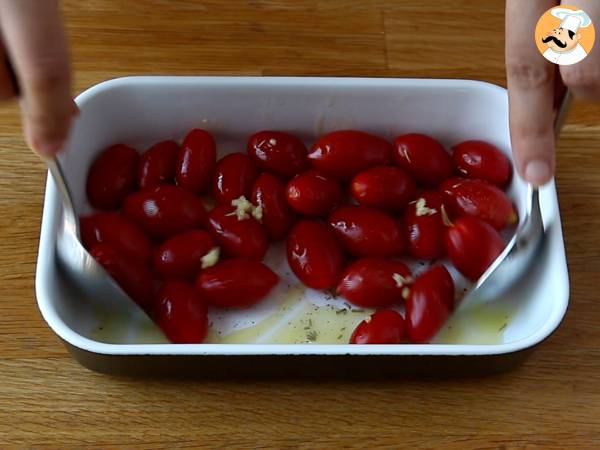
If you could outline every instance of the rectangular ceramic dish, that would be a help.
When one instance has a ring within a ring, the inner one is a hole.
[[[527,278],[495,305],[453,320],[432,345],[355,346],[345,344],[353,326],[369,312],[347,310],[343,302],[320,292],[299,289],[293,275],[285,274],[283,283],[265,303],[253,310],[229,314],[211,311],[212,333],[207,344],[177,345],[167,343],[145,323],[130,323],[93,308],[60,275],[55,264],[56,229],[61,216],[61,201],[50,176],[47,182],[36,277],[36,295],[43,317],[79,362],[94,370],[116,373],[248,374],[265,372],[319,375],[357,373],[412,372],[436,374],[489,372],[511,368],[557,328],[566,311],[569,293],[567,270],[555,187],[552,183],[540,190],[544,222],[550,232],[543,251]],[[95,155],[112,143],[127,143],[141,150],[162,139],[179,139],[194,126],[210,130],[215,136],[220,154],[245,150],[246,137],[261,129],[288,130],[310,143],[319,135],[332,130],[355,128],[390,138],[406,132],[423,132],[435,137],[448,147],[464,139],[488,140],[510,155],[506,90],[497,86],[470,80],[320,78],[190,77],[132,77],[106,81],[83,92],[76,100],[81,112],[61,159],[80,212],[90,211],[85,196],[85,175]],[[526,185],[515,175],[508,191],[522,216]],[[300,333],[290,334],[289,325],[302,329],[305,320],[315,321],[319,338],[308,342]],[[282,273],[287,271],[280,250],[271,250],[267,262]]]

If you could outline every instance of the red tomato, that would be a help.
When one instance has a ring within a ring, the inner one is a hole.
[[[174,236],[167,240],[155,250],[154,257],[154,270],[163,277],[169,279],[190,279],[197,275],[205,262],[203,258],[212,250],[216,248],[216,243],[207,231],[197,230],[193,230]]]
[[[210,211],[208,216],[209,230],[226,255],[233,257],[240,257],[257,260],[262,260],[268,248],[268,237],[262,225],[248,213],[241,220],[236,214],[236,208],[227,206],[219,206]]]
[[[293,222],[293,214],[286,200],[286,196],[285,187],[279,179],[271,174],[263,173],[256,180],[253,187],[251,200],[253,204],[260,207],[262,211],[262,215],[261,222],[272,240],[282,240],[286,235]]]
[[[198,291],[188,284],[180,282],[168,281],[162,286],[157,295],[154,314],[154,320],[169,340],[174,343],[202,343],[207,335],[208,327],[208,317],[207,308]]]
[[[416,190],[415,184],[411,177],[403,170],[396,167],[383,166],[372,168],[360,173],[353,178],[351,185],[351,191],[353,196],[361,205],[394,211],[398,211],[402,210],[414,195]]]
[[[437,259],[443,257],[445,253],[444,244],[444,237],[445,227],[442,212],[442,195],[436,191],[427,191],[420,194],[418,198],[410,203],[405,211],[404,218],[404,224],[406,231],[407,250],[410,255],[422,259]]]
[[[404,337],[406,325],[403,316],[395,310],[379,310],[358,324],[350,339],[350,344],[397,344],[401,343]]]
[[[144,263],[149,262],[152,256],[152,245],[150,240],[138,225],[126,217],[118,213],[110,212],[100,212],[80,218],[80,227],[82,243],[88,250],[100,243],[104,243],[109,244],[119,251],[134,259]]]
[[[450,155],[438,141],[426,135],[413,133],[396,137],[395,144],[396,150],[395,154],[398,165],[406,170],[420,183],[426,186],[436,186],[446,179],[453,175],[454,168],[453,163]]]
[[[341,202],[343,194],[341,188],[337,182],[323,175],[316,171],[312,170],[301,174],[292,179],[288,184],[286,189],[287,197],[287,201],[294,210],[302,214],[310,216],[326,216],[335,207]]]
[[[504,187],[510,179],[511,175],[511,164],[507,156],[496,147],[488,142],[475,140],[471,140],[460,143],[452,148],[452,156],[457,169],[464,177],[483,179],[500,187]]]
[[[389,142],[377,136],[360,131],[347,130],[333,132],[319,138],[310,151],[308,157],[314,168],[326,174],[342,180],[349,180],[358,173],[371,167],[386,164],[392,159],[393,148]]]
[[[229,205],[231,201],[243,196],[249,199],[252,186],[258,175],[255,163],[246,155],[238,152],[229,154],[220,159],[217,163],[213,180],[213,193],[217,201],[221,204],[225,204]]]
[[[404,249],[402,233],[399,223],[388,214],[378,210],[361,206],[346,205],[336,209],[329,217],[329,223],[342,245],[351,255],[358,256],[390,257],[400,255]]]
[[[289,265],[297,277],[307,286],[314,289],[326,289],[336,286],[343,269],[343,255],[339,245],[329,228],[320,222],[304,220],[297,223],[290,232],[287,242],[287,257]]]
[[[212,177],[216,162],[216,149],[215,142],[211,134],[204,130],[198,129],[192,129],[184,139],[177,156],[176,169],[175,177],[178,185],[185,189],[197,194],[203,193],[209,186]]]
[[[417,278],[411,289],[409,297],[406,303],[406,318],[409,340],[414,343],[423,343],[429,341],[439,331],[446,321],[454,307],[454,283],[447,269],[442,266],[434,266]]]
[[[242,259],[223,260],[216,265],[202,271],[197,278],[196,283],[197,287],[208,303],[221,307],[248,307],[254,305],[265,297],[279,281],[279,277],[270,268],[258,261]]]
[[[111,210],[118,209],[127,195],[135,189],[139,159],[139,155],[135,149],[122,144],[118,144],[110,147],[103,151],[93,162],[88,173],[86,190],[88,199],[91,205],[98,209]]]
[[[178,146],[176,142],[168,140],[155,144],[143,153],[140,158],[140,162],[138,170],[138,185],[140,189],[151,188],[163,184],[168,184],[173,182],[175,175],[175,163],[178,150]]]
[[[247,150],[248,154],[257,164],[259,168],[287,179],[308,169],[309,165],[307,157],[307,148],[301,140],[290,134],[278,131],[261,131],[251,136],[248,141]]]
[[[514,207],[510,199],[505,193],[495,186],[483,180],[478,180],[459,178],[452,178],[444,182],[440,187],[445,204],[448,208],[453,218],[465,215],[477,217],[489,223],[495,228],[499,230],[504,228],[509,225],[514,224],[517,220],[517,215]]]
[[[90,253],[97,261],[127,294],[141,307],[150,315],[153,312],[151,307],[154,293],[154,279],[151,271],[147,266],[136,260],[129,257],[109,244],[101,243],[92,247]]]
[[[403,263],[399,261],[376,258],[364,258],[356,261],[347,268],[337,287],[337,294],[342,296],[355,305],[368,308],[381,307],[386,307],[401,301],[403,297],[403,291],[412,281],[410,269]]]
[[[472,280],[477,280],[495,260],[505,248],[505,244],[499,233],[491,226],[487,223],[474,217],[465,216],[455,221],[453,226],[446,231],[445,240],[446,249],[451,261],[458,270],[466,277]]]
[[[136,222],[148,233],[155,238],[166,238],[202,226],[206,223],[206,212],[202,201],[192,193],[180,187],[168,185],[161,185],[154,188],[130,194],[125,201],[123,207],[123,213]]]

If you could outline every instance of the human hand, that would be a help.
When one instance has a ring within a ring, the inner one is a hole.
[[[560,4],[558,0],[506,0],[506,61],[510,116],[510,128],[513,153],[518,171],[525,180],[535,185],[542,185],[551,180],[555,170],[555,140],[553,126],[555,111],[566,86],[577,97],[596,100],[600,100],[600,50],[594,50],[581,62],[568,66],[557,66],[547,61],[538,51],[533,38],[537,22],[545,11]],[[569,0],[562,3],[581,8],[587,12],[595,23],[600,23],[600,2],[596,0]]]
[[[24,131],[28,145],[41,156],[52,156],[60,150],[67,136],[73,116],[77,113],[77,108],[71,97],[71,78],[66,36],[60,20],[57,0],[0,0],[0,30],[2,34],[0,45],[0,99],[8,99],[20,96]]]

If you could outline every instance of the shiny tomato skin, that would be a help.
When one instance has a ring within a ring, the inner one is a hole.
[[[109,244],[104,243],[100,243],[91,248],[90,253],[96,260],[126,293],[141,307],[150,315],[152,312],[152,306],[154,291],[154,280],[153,275],[149,267],[135,259],[132,259]]]
[[[319,138],[309,152],[308,158],[314,168],[325,174],[344,181],[348,181],[358,173],[374,166],[385,165],[392,160],[393,147],[389,142],[379,137],[365,132],[353,130],[341,130],[330,133]]]
[[[254,134],[249,138],[247,146],[247,153],[256,163],[260,169],[267,171],[284,179],[288,179],[298,174],[307,170],[310,166],[307,157],[308,150],[302,141],[294,135],[285,132],[277,131],[265,130]]]
[[[288,263],[295,275],[308,287],[315,289],[325,289],[335,287],[343,270],[344,261],[342,250],[329,228],[325,224],[315,221],[304,220],[295,224],[288,235],[287,244],[287,255]]]
[[[460,178],[451,178],[443,183],[440,187],[444,202],[447,207],[452,218],[454,218],[466,215],[480,218],[499,230],[513,224],[517,221],[517,216],[516,211],[509,197],[501,190],[497,187],[483,180]]]
[[[208,310],[198,291],[192,286],[186,283],[175,281],[166,281],[157,293],[154,308],[154,320],[165,335],[172,343],[181,344],[201,343],[205,340],[208,330]]]
[[[256,260],[262,260],[267,252],[269,243],[266,232],[262,225],[255,219],[249,215],[244,220],[239,220],[235,213],[235,208],[223,205],[215,208],[208,213],[208,229],[223,251],[225,255],[232,257],[238,257]]]
[[[213,136],[207,131],[200,129],[193,129],[187,134],[182,143],[177,155],[175,175],[177,185],[196,194],[204,193],[210,185],[216,162],[216,146]]]
[[[412,343],[425,343],[432,339],[445,323],[454,307],[454,283],[447,269],[442,266],[434,266],[418,277],[412,286],[409,297],[406,303],[406,319],[408,336]]]
[[[151,188],[162,184],[169,184],[173,183],[175,175],[175,166],[178,149],[177,143],[170,140],[157,143],[144,152],[141,156],[138,171],[138,188],[143,189]]]
[[[403,290],[412,280],[410,269],[403,262],[379,258],[363,258],[352,263],[345,271],[337,287],[336,293],[342,296],[355,306],[370,308],[385,307],[401,303]]]
[[[286,197],[285,185],[276,176],[266,173],[262,173],[257,179],[254,184],[252,191],[251,202],[262,209],[262,217],[261,222],[265,228],[271,240],[276,241],[283,239],[286,235],[294,220],[294,215],[287,202]]]
[[[446,179],[452,176],[454,169],[453,161],[450,155],[438,141],[427,135],[414,133],[398,136],[395,140],[395,155],[397,164],[404,169],[415,178],[418,183],[425,186],[434,187]]]
[[[352,255],[360,257],[372,256],[377,257],[393,257],[401,254],[404,249],[402,230],[399,223],[391,215],[379,210],[362,206],[346,205],[338,208],[329,216],[328,221],[338,239],[346,251]]]
[[[308,216],[316,217],[325,216],[331,212],[342,200],[343,194],[341,187],[336,181],[314,170],[311,170],[298,175],[288,182],[286,189],[287,202],[298,213]]]
[[[123,144],[116,144],[103,151],[93,162],[88,172],[86,188],[88,200],[93,207],[102,210],[115,210],[119,208],[126,196],[134,190],[136,185],[138,166],[140,156],[136,150]]]
[[[216,265],[203,270],[196,279],[196,286],[207,302],[213,306],[241,308],[252,306],[267,296],[280,279],[269,267],[258,261],[237,258],[221,261]]]
[[[170,238],[157,247],[154,252],[153,265],[155,272],[159,274],[166,279],[172,279],[189,280],[196,276],[201,269],[203,263],[202,258],[208,253],[216,247],[216,243],[208,232],[201,230],[192,230],[177,235]]]
[[[445,245],[449,258],[457,269],[466,277],[474,281],[478,279],[496,259],[505,248],[505,244],[499,233],[489,224],[477,218],[468,216],[464,216],[455,221],[452,227],[447,229],[445,237]]]
[[[445,226],[442,214],[442,207],[443,203],[441,194],[436,191],[425,191],[418,195],[414,201],[410,202],[405,211],[403,223],[406,233],[406,238],[407,250],[410,255],[416,258],[429,260],[441,258],[445,255],[444,238]]]
[[[232,200],[239,198],[241,196],[250,197],[252,186],[258,175],[256,164],[246,155],[239,152],[226,155],[217,162],[215,169],[213,180],[213,195],[219,204],[230,205]]]
[[[510,179],[512,170],[509,158],[500,150],[492,144],[484,141],[476,140],[470,140],[455,145],[452,149],[452,157],[457,170],[461,175],[468,178],[483,179],[501,188],[505,187]]]
[[[414,181],[404,170],[397,167],[387,166],[379,166],[368,169],[356,175],[351,182],[351,193],[355,200],[362,205],[370,207],[379,208],[395,212],[401,211],[414,196],[416,189]]]
[[[80,227],[81,239],[84,246],[88,250],[100,243],[104,243],[109,244],[122,253],[143,263],[147,263],[151,260],[152,254],[152,243],[141,227],[127,217],[115,212],[98,212],[80,218]]]
[[[350,340],[350,344],[398,344],[402,342],[404,338],[406,330],[405,320],[401,314],[394,310],[388,309],[383,309],[375,312],[369,317],[358,324],[351,336]]]
[[[151,236],[158,239],[164,239],[186,231],[204,226],[206,222],[206,211],[201,200],[190,192],[177,186],[167,185],[161,185],[156,187],[131,194],[127,197],[123,205],[123,213],[139,225]]]

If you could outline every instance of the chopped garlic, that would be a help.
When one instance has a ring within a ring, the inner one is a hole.
[[[252,211],[252,216],[258,221],[262,221],[263,215],[263,210],[262,206],[253,206]]]
[[[220,248],[218,247],[214,247],[206,254],[201,258],[201,268],[204,269],[213,266],[218,262],[220,255]]]
[[[425,198],[419,198],[416,202],[416,216],[418,217],[426,215],[432,215],[437,213],[438,212],[434,209],[430,208],[426,206],[426,202]]]
[[[262,208],[254,206],[251,202],[246,199],[245,196],[240,196],[240,197],[231,201],[231,205],[237,209],[228,215],[236,215],[239,222],[250,218],[250,214],[258,220],[260,220],[259,217],[262,218]],[[260,211],[256,210],[260,209]]]
[[[401,294],[403,299],[406,300],[407,300],[410,294],[410,289],[408,287],[404,287],[402,290]]]
[[[277,144],[277,140],[275,138],[271,138],[269,141],[269,144],[273,146],[275,146]]]
[[[405,277],[400,274],[396,273],[395,272],[392,276],[392,277],[396,283],[396,287],[400,288],[401,287],[408,284],[413,284],[414,280],[410,275]]]

